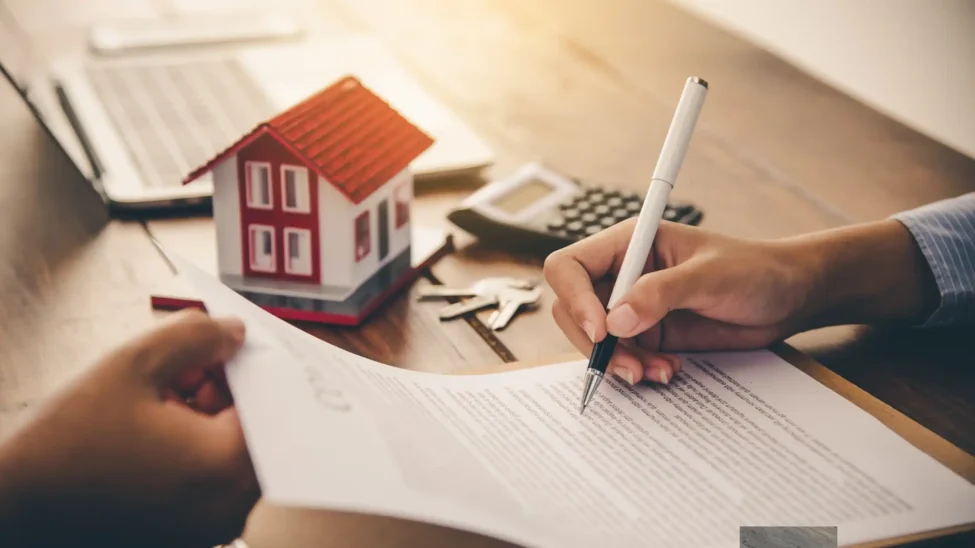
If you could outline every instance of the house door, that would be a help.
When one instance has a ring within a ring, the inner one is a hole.
[[[378,257],[381,262],[388,254],[389,250],[389,230],[388,207],[388,200],[384,199],[379,203],[378,218],[378,242],[379,244]]]

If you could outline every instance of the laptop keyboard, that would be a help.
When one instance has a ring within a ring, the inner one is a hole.
[[[149,61],[144,64],[101,65],[88,67],[89,76],[132,160],[147,186],[159,187],[178,186],[186,175],[209,160],[273,114],[272,107],[258,86],[233,57],[225,58],[171,62]]]

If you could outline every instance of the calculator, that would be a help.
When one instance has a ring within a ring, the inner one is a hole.
[[[491,182],[473,193],[448,214],[448,220],[485,243],[507,249],[518,249],[547,255],[552,252],[639,214],[645,197],[641,194],[612,189],[586,183],[539,163],[530,163],[523,166],[509,177]],[[692,204],[672,202],[666,206],[663,218],[669,221],[697,226],[703,218],[703,212]]]

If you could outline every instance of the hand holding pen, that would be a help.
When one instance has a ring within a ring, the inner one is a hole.
[[[938,303],[938,292],[931,273],[909,231],[897,220],[889,219],[826,230],[769,241],[732,237],[701,228],[663,221],[657,226],[648,249],[632,253],[636,233],[641,233],[642,214],[551,254],[545,262],[545,279],[556,295],[552,308],[554,319],[571,343],[584,355],[596,358],[595,366],[631,385],[643,381],[667,384],[682,368],[678,352],[757,349],[809,329],[854,323],[921,323]],[[631,269],[625,278],[621,273],[628,268],[637,269],[635,280]],[[878,271],[875,264],[890,266]]]
[[[671,190],[674,186],[708,90],[707,81],[692,77],[687,80],[664,143],[628,247],[607,305],[610,311],[633,286],[642,274],[669,199]],[[580,411],[584,412],[596,392],[609,363],[618,341],[618,336],[609,335],[596,344],[592,352],[587,370]]]

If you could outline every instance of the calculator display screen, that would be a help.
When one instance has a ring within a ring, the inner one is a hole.
[[[537,179],[531,179],[515,187],[494,201],[493,205],[499,209],[509,214],[513,215],[539,200],[545,197],[554,191],[553,187],[549,184]]]

